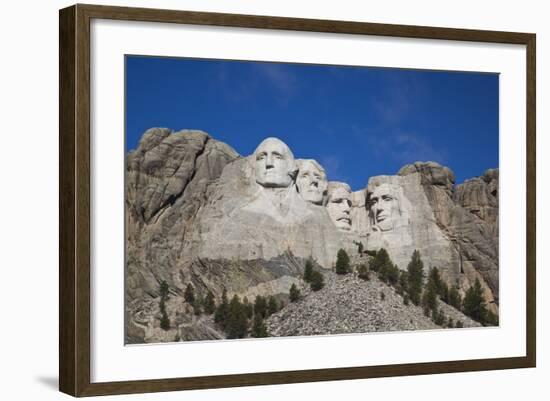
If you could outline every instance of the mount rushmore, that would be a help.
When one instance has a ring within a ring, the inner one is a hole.
[[[332,181],[320,163],[313,159],[298,159],[284,142],[272,137],[262,140],[252,155],[243,157],[226,144],[201,131],[187,130],[176,132],[163,128],[153,128],[144,133],[137,148],[126,155],[126,314],[127,336],[143,338],[153,323],[150,300],[159,297],[159,283],[167,281],[172,296],[180,297],[190,282],[201,295],[210,290],[218,300],[223,291],[251,299],[257,295],[287,294],[291,285],[300,283],[304,260],[313,260],[317,269],[333,270],[339,248],[354,256],[361,249],[367,252],[385,248],[398,269],[405,270],[414,250],[419,250],[426,270],[437,266],[444,281],[464,293],[478,279],[492,311],[498,312],[499,275],[498,268],[498,169],[488,170],[482,175],[456,186],[453,171],[434,162],[416,162],[402,167],[396,174],[369,177],[365,170],[365,188],[353,192],[347,183]],[[192,320],[181,308],[175,306],[168,312],[179,316],[183,325]]]

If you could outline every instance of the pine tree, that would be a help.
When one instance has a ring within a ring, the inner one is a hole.
[[[425,312],[428,316],[430,311],[437,311],[437,296],[435,284],[431,281],[428,281],[422,297],[422,302],[421,302]]]
[[[254,315],[254,318],[252,328],[252,334],[251,332],[252,337],[259,338],[268,337],[268,333],[267,330],[265,323],[263,319],[260,315]]]
[[[350,272],[350,261],[349,257],[347,253],[344,249],[340,249],[337,254],[336,269],[336,273],[339,274],[346,274]]]
[[[485,301],[483,296],[483,292],[480,281],[476,279],[474,286],[469,288],[467,291],[463,301],[463,306],[464,314],[481,323],[485,323],[487,316],[487,310],[485,306]]]
[[[364,264],[359,265],[357,269],[358,277],[363,280],[367,281],[370,280],[369,270],[368,269],[367,265],[363,263]]]
[[[390,263],[386,269],[386,275],[387,281],[390,285],[394,286],[398,283],[400,272],[398,267],[394,264],[390,262]]]
[[[456,323],[455,327],[458,328],[463,328],[464,326],[463,327],[463,322],[459,320]]]
[[[170,321],[165,309],[163,307],[161,312],[162,314],[162,316],[160,322],[160,326],[164,331],[168,331],[170,328]]]
[[[311,282],[311,277],[313,270],[313,264],[310,258],[306,262],[304,271],[304,275],[303,278],[305,282]]]
[[[437,308],[432,310],[432,319],[435,324],[440,326],[444,326],[446,318],[442,310],[440,309],[438,310]]]
[[[160,294],[161,300],[162,300],[166,301],[169,297],[169,287],[166,281],[162,281],[160,285]]]
[[[442,282],[442,284],[440,296],[442,301],[448,304],[450,304],[450,297],[449,288],[447,284],[448,283]]]
[[[430,281],[433,283],[437,295],[441,296],[443,291],[443,282],[440,275],[439,271],[437,267],[432,267],[429,272],[428,277],[428,281]]]
[[[246,336],[248,326],[248,322],[245,309],[238,296],[234,295],[229,305],[227,318],[227,322],[225,330],[228,339],[242,338]]]
[[[297,302],[300,298],[300,292],[299,290],[294,283],[293,283],[291,287],[290,286],[289,294],[290,302]]]
[[[165,306],[165,302],[169,297],[169,287],[166,281],[162,281],[160,285],[160,303],[159,305],[161,313],[160,328],[166,331],[170,329],[170,320],[167,314]]]
[[[313,291],[318,291],[324,287],[324,278],[323,274],[317,271],[313,271],[311,278],[310,286]]]
[[[267,306],[267,302],[265,298],[263,296],[257,295],[255,299],[254,308],[254,315],[259,315],[262,319],[267,317],[267,313],[268,311]]]
[[[270,296],[268,300],[268,315],[271,315],[277,312],[279,308],[278,305],[278,304],[274,296]]]
[[[363,250],[364,248],[362,242],[359,242],[358,245],[358,251],[359,255],[363,256]]]
[[[227,295],[227,290],[224,288],[222,295],[222,299],[219,305],[216,310],[214,318],[214,321],[219,324],[224,329],[227,323],[227,319],[229,306]]]
[[[415,250],[409,263],[407,268],[408,286],[407,284],[410,300],[417,306],[420,302],[420,298],[422,293],[423,275],[423,263],[420,257],[420,254],[418,250]]]
[[[204,312],[210,315],[214,313],[216,309],[215,301],[213,293],[209,290],[205,298],[204,303]]]
[[[193,304],[195,301],[195,296],[194,289],[191,283],[189,283],[186,288],[184,295],[184,300],[190,304]]]
[[[457,288],[456,287],[452,287],[449,293],[449,304],[458,310],[460,310],[462,305],[462,300]]]
[[[193,303],[194,314],[197,316],[200,316],[203,312],[203,305],[204,301],[200,298],[197,298]]]
[[[380,272],[387,268],[392,262],[391,261],[388,252],[384,249],[386,248],[382,248],[375,253],[374,259],[371,260],[370,264],[369,269],[375,272],[378,272],[385,277],[385,272]],[[381,280],[385,281],[384,279]]]

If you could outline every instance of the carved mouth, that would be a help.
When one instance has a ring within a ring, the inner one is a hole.
[[[381,214],[377,216],[377,221],[380,222],[385,220],[390,217],[389,216],[388,214]]]
[[[337,221],[341,221],[347,223],[347,224],[351,224],[351,221],[349,217],[341,217],[337,219]]]

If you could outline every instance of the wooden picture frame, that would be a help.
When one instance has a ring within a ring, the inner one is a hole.
[[[536,38],[534,34],[351,22],[245,15],[193,12],[87,5],[76,5],[60,10],[59,17],[60,38],[59,113],[60,134],[59,250],[60,254],[59,333],[59,391],[75,396],[88,396],[275,384],[337,380],[534,367],[536,363],[536,177],[535,124],[536,116],[535,97],[535,58]],[[90,217],[91,213],[90,194],[90,89],[90,23],[92,19],[101,19],[248,28],[382,36],[525,45],[526,49],[526,110],[527,182],[526,249],[526,356],[514,357],[389,365],[254,373],[109,382],[91,382],[90,375],[91,354],[90,305]]]

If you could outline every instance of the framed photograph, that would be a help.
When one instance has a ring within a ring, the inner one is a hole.
[[[60,391],[75,396],[87,396],[534,367],[536,362],[535,263],[535,34],[86,5],[75,5],[60,11]]]

